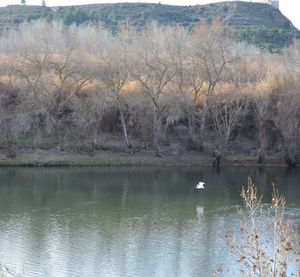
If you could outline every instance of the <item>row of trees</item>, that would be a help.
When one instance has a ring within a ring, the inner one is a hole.
[[[299,150],[300,102],[299,87],[300,79],[299,42],[275,55],[263,52],[256,48],[236,42],[230,38],[230,32],[223,27],[221,23],[201,24],[191,31],[177,26],[159,27],[153,23],[141,31],[125,24],[114,35],[96,26],[67,27],[60,23],[39,21],[21,26],[16,30],[11,30],[2,36],[0,42],[1,81],[0,88],[0,135],[10,155],[14,155],[16,144],[26,137],[32,139],[32,145],[36,148],[45,137],[54,137],[60,150],[76,145],[80,141],[84,141],[93,152],[102,134],[122,134],[124,143],[132,152],[138,145],[155,149],[157,157],[161,155],[161,146],[179,142],[180,147],[211,152],[215,150],[222,153],[230,151],[256,151],[262,161],[267,151],[284,154],[290,164],[295,164]]]
[[[41,4],[43,5],[41,6],[46,6],[46,1],[44,0],[42,0]],[[21,0],[21,4],[24,5],[26,5],[26,0]]]

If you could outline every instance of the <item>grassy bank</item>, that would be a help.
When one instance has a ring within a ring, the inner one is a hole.
[[[155,157],[154,152],[150,151],[145,151],[132,154],[124,152],[98,151],[93,155],[70,152],[63,152],[56,150],[25,150],[19,153],[15,158],[7,158],[5,153],[0,153],[0,166],[198,166],[212,166],[214,158],[208,155],[197,152],[187,152],[180,155],[171,155],[160,157],[162,158]],[[252,157],[240,156],[235,155],[221,159],[220,166],[286,166],[284,159],[272,158],[268,158],[263,164],[259,164],[256,158]]]

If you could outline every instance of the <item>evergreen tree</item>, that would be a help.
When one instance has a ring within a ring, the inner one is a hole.
[[[46,1],[44,0],[42,0],[42,6],[45,7],[46,5]]]
[[[21,4],[26,5],[26,0],[21,0]]]

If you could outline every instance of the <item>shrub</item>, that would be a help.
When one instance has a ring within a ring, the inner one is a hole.
[[[272,200],[270,204],[263,204],[262,197],[257,193],[257,188],[249,177],[247,188],[243,187],[241,194],[244,205],[239,209],[240,221],[240,227],[239,231],[228,230],[228,244],[231,250],[237,257],[242,266],[241,272],[241,276],[287,276],[287,273],[299,269],[299,259],[300,255],[299,248],[299,233],[297,233],[296,227],[287,217],[285,205],[287,200],[280,194],[273,184]],[[293,272],[291,276],[300,276],[300,271]],[[297,266],[291,268],[293,264]]]

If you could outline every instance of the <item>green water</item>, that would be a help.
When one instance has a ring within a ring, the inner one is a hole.
[[[239,193],[242,184],[247,183],[247,175],[252,177],[268,200],[272,187],[270,182],[275,182],[281,191],[287,197],[292,219],[300,221],[300,171],[288,171],[283,168],[271,168],[259,170],[255,168],[230,168],[217,172],[209,168],[186,168],[154,168],[0,168],[0,263],[8,266],[25,276],[150,276],[208,276],[219,265],[229,271],[222,276],[234,276],[236,259],[228,251],[225,236],[228,226],[238,224],[236,216],[236,205],[240,203]],[[196,190],[195,186],[200,180],[206,183],[205,190]]]

